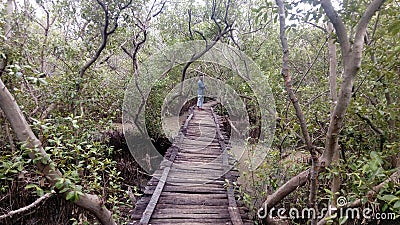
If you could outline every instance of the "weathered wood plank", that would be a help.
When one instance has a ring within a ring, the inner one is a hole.
[[[192,219],[184,219],[180,218],[178,219],[168,219],[168,223],[171,224],[182,224],[191,225],[197,223],[202,224],[206,223],[207,224],[220,225],[224,225],[231,224],[229,220],[230,219],[212,219],[206,218],[200,219],[202,218]],[[167,224],[164,219],[153,219],[152,221],[151,219],[151,224]]]
[[[205,106],[206,110],[196,111],[190,115],[181,128],[180,133],[174,140],[173,146],[167,150],[164,160],[144,190],[144,196],[139,200],[132,216],[134,223],[147,224],[183,224],[190,225],[211,224],[224,225],[229,224],[236,225],[249,224],[248,216],[240,216],[248,212],[246,208],[237,206],[234,196],[234,189],[230,186],[225,187],[225,179],[232,181],[237,177],[237,169],[229,170],[234,159],[228,155],[226,150],[230,142],[226,137],[226,133],[221,131],[219,119],[209,108],[211,104]]]
[[[227,189],[228,203],[228,207],[231,220],[233,224],[234,225],[243,225],[243,223],[239,210],[238,210],[234,194],[234,192],[233,188],[230,184]],[[214,120],[216,124],[217,129],[216,129],[219,140],[220,145],[223,152],[223,166],[226,168],[230,167],[225,143],[225,139],[222,135],[217,116],[213,110],[214,109],[211,109]],[[225,179],[232,180],[230,172],[228,172],[224,175]]]
[[[164,169],[164,172],[153,194],[151,199],[146,208],[140,221],[141,224],[148,224],[153,213],[160,196],[163,188],[165,184],[169,171],[170,168],[168,167]]]
[[[211,219],[230,219],[230,217],[229,213],[227,214],[188,214],[177,212],[176,212],[172,214],[162,214],[157,212],[157,213],[154,214],[152,218],[155,219],[166,219],[168,220],[176,218],[183,219],[202,219],[206,218]]]

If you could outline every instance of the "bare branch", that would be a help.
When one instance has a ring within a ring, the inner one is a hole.
[[[0,216],[0,220],[2,220],[9,217],[13,217],[13,216],[18,214],[25,213],[25,212],[30,210],[38,206],[39,204],[44,202],[53,195],[53,191],[52,193],[47,193],[36,200],[32,203],[26,206],[16,210],[8,212],[9,213]]]
[[[375,21],[371,37],[371,40],[373,40],[375,36],[377,28],[378,28],[378,26],[380,18],[380,12],[377,13],[376,21]],[[372,43],[367,43],[370,44]]]
[[[163,1],[165,2],[161,3],[162,5],[158,11],[152,15],[153,18],[157,16],[161,13],[164,8],[167,1]]]
[[[95,62],[96,62],[102,52],[105,48],[108,40],[108,36],[114,33],[118,26],[118,19],[121,12],[128,7],[129,7],[132,2],[132,0],[131,0],[125,5],[120,8],[114,20],[114,24],[113,28],[109,31],[108,32],[110,20],[109,11],[107,5],[103,2],[99,0],[96,0],[97,2],[101,7],[104,13],[104,24],[102,32],[102,41],[100,45],[96,51],[94,55],[79,71],[79,75],[80,79],[78,83],[76,85],[76,91],[79,92],[80,90],[80,86],[82,82],[82,80],[87,69]]]
[[[206,44],[208,42],[207,38],[205,36],[202,32],[195,30],[194,32],[200,35],[205,42],[206,40]]]
[[[213,0],[212,3],[212,9],[211,18],[214,22],[218,28],[218,32],[221,33],[222,29],[218,22],[216,18],[216,9],[217,5],[216,0]]]
[[[356,32],[354,42],[354,51],[362,51],[363,43],[363,36],[364,38],[366,32],[367,26],[372,17],[380,8],[381,7],[385,0],[373,0],[368,6],[366,10],[358,23],[356,28]]]
[[[212,38],[211,43],[208,41],[202,33],[198,31],[193,31],[195,32],[202,36],[202,37],[205,41],[206,45],[204,50],[198,53],[194,54],[188,62],[187,62],[182,70],[181,83],[181,90],[183,86],[182,86],[186,76],[186,72],[192,63],[194,62],[201,57],[211,49],[223,36],[231,31],[231,27],[232,25],[228,23],[227,19],[230,6],[230,0],[228,0],[227,4],[225,4],[225,18],[224,18],[226,26],[222,29],[218,22],[216,18],[216,10],[217,4],[215,0],[213,0],[212,5],[211,19],[212,19],[217,26],[218,28],[218,33]],[[178,95],[180,95],[182,91],[180,91]]]
[[[318,25],[310,22],[308,21],[303,21],[303,22],[312,26],[321,30],[326,33],[328,31],[323,27]]]
[[[115,18],[114,19],[114,25],[112,29],[111,30],[107,32],[107,36],[113,34],[116,30],[118,27],[118,20],[121,13],[121,12],[131,5],[132,1],[133,0],[130,0],[128,3],[119,8],[119,9]]]
[[[336,71],[337,65],[337,63],[336,46],[332,37],[333,33],[333,26],[329,21],[327,26],[328,34],[328,40],[329,38],[328,45],[329,65],[329,89],[332,102],[332,109],[333,109],[337,101],[337,81],[336,83],[337,75]]]
[[[192,13],[191,9],[188,9],[188,28],[190,36],[190,39],[193,40],[194,40],[192,29],[191,27]]]
[[[358,112],[355,114],[362,119],[370,126],[373,131],[380,135],[383,135],[384,133],[381,129],[375,126],[371,119],[367,116],[362,115]]]
[[[270,19],[270,20],[266,22],[266,23],[262,25],[258,28],[257,29],[242,33],[242,35],[245,35],[255,33],[261,30],[264,30],[268,24],[269,25],[273,20],[274,19]]]
[[[144,43],[146,42],[147,38],[147,30],[144,30],[143,33],[143,38],[140,42],[135,45],[135,48],[132,55],[132,59],[135,59],[136,61],[136,57],[139,51],[139,50]],[[137,66],[136,64],[135,70],[137,70]]]
[[[83,78],[84,74],[89,67],[96,61],[106,46],[108,34],[107,29],[108,31],[109,21],[109,14],[107,6],[102,1],[98,0],[97,1],[97,2],[101,7],[103,9],[104,15],[104,20],[105,22],[102,33],[102,41],[100,45],[95,53],[95,55],[80,69],[79,74],[80,78]],[[80,83],[78,83],[77,90],[78,92],[80,88]]]
[[[228,14],[231,2],[229,1],[231,0],[227,0],[226,4],[224,1],[225,7],[225,11],[224,22],[226,26],[227,27],[231,26],[230,25],[228,21]]]
[[[122,50],[131,58],[133,58],[132,54],[131,54],[127,48],[123,45],[121,45]]]
[[[283,0],[275,0],[279,7],[280,29],[280,34],[281,42],[283,50],[282,67],[281,74],[283,76],[285,83],[285,87],[291,101],[296,111],[296,116],[298,117],[301,127],[302,132],[307,146],[309,151],[312,151],[313,147],[312,146],[311,139],[309,135],[304,114],[292,89],[292,81],[291,77],[289,73],[289,64],[288,66],[289,58],[289,50],[287,40],[285,33],[285,13],[283,4]]]
[[[325,166],[327,166],[332,162],[332,158],[338,147],[338,139],[340,130],[342,127],[346,111],[351,99],[352,88],[354,83],[354,79],[361,65],[362,47],[367,24],[372,17],[373,13],[383,4],[384,0],[375,0],[368,6],[366,11],[357,26],[356,36],[354,42],[353,49],[350,45],[350,41],[347,37],[347,32],[341,19],[334,10],[330,0],[322,0],[321,4],[335,28],[341,48],[342,54],[342,60],[344,67],[344,71],[343,78],[337,103],[333,111],[329,125],[325,145],[325,150],[320,161],[323,161]]]
[[[307,70],[302,77],[297,86],[294,92],[297,93],[298,89],[299,89],[301,84],[304,80],[306,76],[307,76],[317,60],[319,58],[323,48],[326,44],[328,40],[328,37],[323,44],[322,44],[317,53],[317,54],[311,64],[307,69]]]

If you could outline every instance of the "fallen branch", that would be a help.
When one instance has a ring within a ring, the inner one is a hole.
[[[391,175],[391,176],[381,183],[374,187],[369,191],[367,192],[366,197],[371,201],[376,198],[377,193],[388,183],[390,182],[399,183],[400,179],[400,168],[398,168],[398,170]],[[360,207],[363,205],[361,199],[356,199],[356,200],[352,202],[347,204],[344,208],[355,208]],[[324,225],[328,222],[327,221],[325,218],[329,215],[327,213],[324,218],[319,221],[317,225]]]
[[[309,169],[300,173],[294,177],[292,178],[283,185],[276,190],[273,194],[269,195],[268,195],[267,199],[264,204],[269,210],[273,207],[284,198],[288,195],[294,191],[299,187],[303,186],[307,182],[309,173]]]
[[[44,202],[53,195],[54,192],[50,193],[47,193],[36,200],[32,203],[26,206],[13,211],[11,211],[6,214],[0,216],[0,220],[4,220],[5,218],[12,217],[15,215],[23,213],[34,208],[35,206],[36,208],[39,204]]]
[[[390,182],[399,183],[400,177],[400,168],[398,168],[398,170],[391,175],[391,176],[381,183],[374,187],[369,191],[368,191],[366,196],[371,200],[375,198],[377,194],[384,186]],[[361,199],[358,199],[350,203],[345,207],[350,208],[360,207],[362,204]]]

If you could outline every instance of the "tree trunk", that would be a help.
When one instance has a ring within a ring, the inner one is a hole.
[[[318,189],[319,160],[315,148],[313,147],[311,139],[309,134],[305,117],[297,98],[292,88],[292,81],[291,76],[289,72],[289,49],[286,36],[285,29],[285,17],[284,0],[276,0],[276,4],[278,5],[278,9],[280,25],[280,37],[283,50],[282,64],[282,68],[281,75],[283,76],[286,90],[293,105],[295,109],[297,118],[298,118],[303,135],[306,145],[307,149],[310,153],[312,161],[312,166],[310,172],[310,191],[308,205],[309,208],[313,208],[315,210],[315,214],[311,221],[311,225],[317,225],[317,220],[316,216],[318,211],[318,206],[316,202]]]
[[[11,125],[14,132],[17,138],[20,142],[24,143],[26,148],[30,151],[28,156],[32,159],[42,158],[42,160],[37,160],[36,165],[39,171],[45,175],[50,184],[54,185],[62,176],[61,172],[55,167],[54,162],[51,161],[50,157],[43,148],[41,143],[32,131],[23,114],[15,100],[0,78],[0,107],[3,111]],[[80,207],[90,212],[104,225],[116,225],[115,221],[113,220],[111,212],[104,207],[104,205],[96,195],[84,194],[77,199],[74,203]]]
[[[333,109],[337,102],[337,81],[336,83],[337,75],[336,69],[337,67],[336,46],[335,41],[333,37],[333,32],[334,32],[332,23],[328,22],[327,29],[329,37],[328,41],[328,45],[329,65],[329,86],[332,109]]]
[[[344,68],[343,80],[340,87],[340,91],[337,103],[332,114],[326,138],[325,150],[321,158],[321,162],[326,166],[330,165],[331,162],[335,153],[338,149],[338,141],[339,133],[343,125],[345,114],[351,99],[353,85],[355,77],[361,66],[361,61],[363,49],[364,39],[368,23],[377,10],[381,7],[385,0],[373,0],[369,5],[357,25],[355,36],[352,47],[348,35],[347,30],[342,20],[334,9],[330,0],[321,0],[321,4],[326,14],[334,26],[340,44],[342,55],[342,60]]]
[[[12,36],[12,18],[14,9],[13,0],[7,0],[6,7],[6,15],[5,17],[6,23],[4,27],[5,33],[4,32],[5,40],[5,47],[9,43]],[[0,71],[4,71],[7,65],[7,59],[1,58],[0,61]]]
[[[12,28],[12,17],[14,9],[13,0],[7,0],[6,7],[6,17],[5,32],[5,36],[8,41],[11,38],[12,34],[11,32]]]
[[[379,9],[383,4],[385,0],[374,0],[370,3],[357,25],[353,46],[351,46],[350,41],[348,37],[348,33],[344,24],[340,17],[334,9],[330,0],[321,0],[321,4],[326,14],[334,26],[340,44],[342,55],[342,60],[344,67],[343,81],[340,86],[340,90],[337,103],[333,111],[329,125],[328,131],[326,136],[325,149],[320,159],[320,169],[330,165],[334,157],[334,153],[338,151],[338,141],[339,133],[342,127],[345,114],[350,101],[352,88],[355,76],[361,66],[361,59],[363,47],[363,39],[365,35],[367,26],[372,17]],[[299,187],[306,183],[309,170],[306,170],[291,179],[279,188],[273,194],[269,195],[265,203],[270,208],[276,205],[281,200]]]
[[[333,28],[332,24],[328,21],[327,29],[329,38],[328,43],[329,67],[329,86],[331,103],[331,107],[330,114],[333,115],[333,110],[337,102],[337,84],[336,80],[337,78],[336,67],[337,63],[336,50],[336,46],[334,42],[333,35]],[[340,175],[336,175],[332,174],[331,188],[331,192],[333,195],[330,204],[332,208],[336,208],[336,204],[338,196],[337,194],[340,190],[341,181],[340,179]],[[336,149],[333,156],[332,162],[337,163],[340,155],[338,149]],[[318,222],[318,225],[326,224],[326,220],[322,220]],[[326,218],[332,215],[330,210],[326,213],[325,218]],[[338,146],[338,143],[336,143],[336,146]]]
[[[332,102],[331,115],[333,114],[333,110],[337,102],[337,92],[336,90],[337,86],[336,81],[337,77],[336,68],[337,63],[336,50],[336,46],[334,42],[334,40],[332,36],[333,32],[333,25],[330,23],[328,23],[328,32],[330,36],[329,39],[328,43],[329,59],[329,77],[330,93],[330,97]],[[333,193],[331,205],[335,208],[338,195],[337,192],[339,192],[341,183],[340,176],[341,175],[333,175],[331,187],[331,192]],[[339,158],[340,154],[339,155],[339,150],[340,149],[335,149],[335,152],[333,156],[333,161],[334,163],[338,163]],[[335,144],[339,148],[338,143]]]

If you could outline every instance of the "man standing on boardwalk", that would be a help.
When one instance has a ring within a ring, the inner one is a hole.
[[[198,96],[197,105],[198,110],[202,110],[204,100],[205,88],[204,79],[204,75],[200,75],[198,83],[198,87],[197,92]]]

